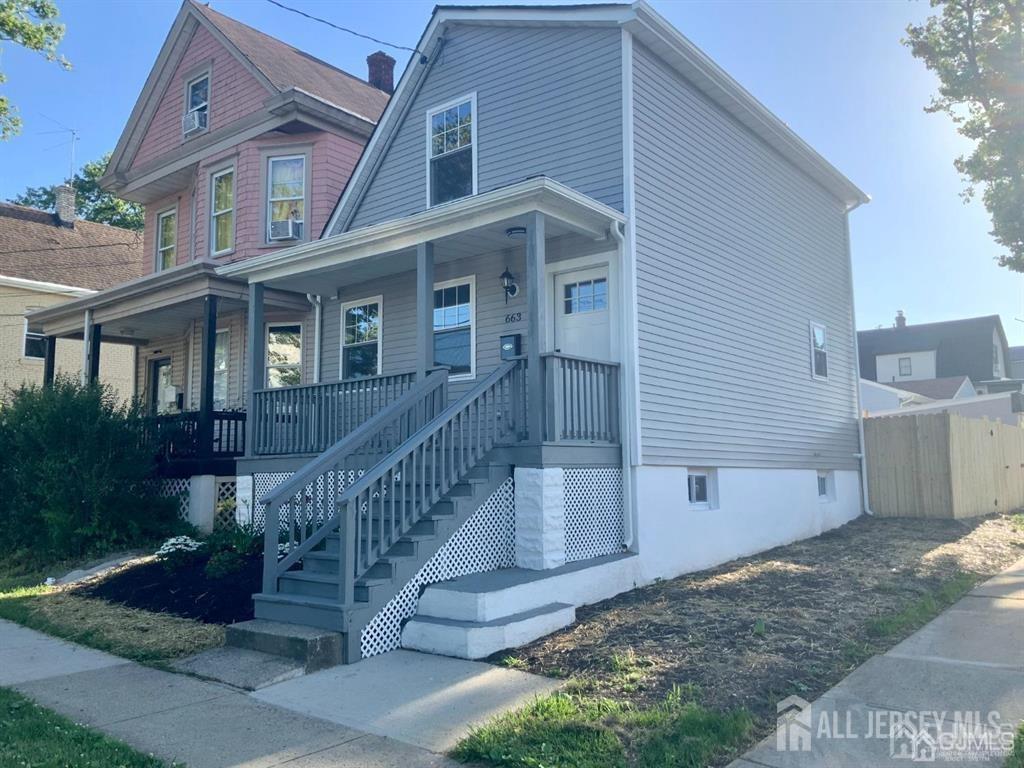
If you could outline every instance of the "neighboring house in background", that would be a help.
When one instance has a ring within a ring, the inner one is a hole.
[[[249,281],[249,321],[258,324],[272,292],[320,296],[323,320],[306,342],[322,384],[252,392],[249,404],[249,447],[239,466],[239,492],[257,523],[299,532],[280,561],[277,536],[268,536],[263,592],[256,596],[256,616],[343,631],[348,661],[403,646],[476,658],[571,623],[576,605],[841,526],[862,511],[854,325],[847,217],[867,197],[651,8],[641,1],[631,5],[438,7],[326,229],[325,238],[218,268],[219,277]],[[266,335],[249,334],[248,375],[259,387],[269,355]]]
[[[882,411],[891,411],[906,407],[931,402],[930,398],[917,393],[892,386],[860,378],[859,384],[860,406],[862,414],[869,415]]]
[[[934,401],[912,405],[890,410],[881,409],[868,414],[871,418],[912,414],[953,413],[970,418],[997,420],[1012,426],[1024,426],[1024,392],[1000,392],[995,394],[978,395],[967,398]]]
[[[42,384],[47,367],[52,365],[52,371],[78,376],[83,369],[82,341],[73,339],[48,340],[24,317],[28,312],[90,295],[141,273],[143,257],[141,238],[138,233],[102,224],[76,219],[74,193],[70,185],[57,188],[57,213],[0,202],[0,388],[15,388],[23,384]],[[130,348],[111,348],[103,350],[100,380],[126,399],[134,396],[134,351]]]
[[[1009,349],[1009,372],[1010,378],[1024,380],[1024,346],[1011,346]]]
[[[108,192],[145,205],[144,276],[33,316],[47,335],[64,338],[82,335],[84,326],[101,339],[100,348],[129,344],[138,351],[134,382],[155,420],[154,436],[167,455],[164,474],[189,481],[193,521],[209,528],[216,500],[233,496],[235,460],[244,450],[247,387],[243,361],[247,332],[247,288],[243,281],[217,276],[216,268],[318,238],[389,98],[394,60],[380,52],[368,57],[373,85],[196,2],[184,0],[115,149],[102,184]],[[318,381],[315,337],[322,310],[318,291],[297,294],[269,291],[256,332],[267,337],[266,378],[255,384],[257,389]]]
[[[976,397],[978,392],[968,376],[953,376],[941,378],[900,382],[900,388],[905,391],[920,395],[930,400],[956,400]]]
[[[1009,366],[1009,350],[999,315],[914,325],[908,325],[902,312],[898,312],[894,327],[857,332],[861,378],[902,387],[907,382],[967,376],[980,393],[999,391],[1020,391],[1021,382],[1011,377]]]

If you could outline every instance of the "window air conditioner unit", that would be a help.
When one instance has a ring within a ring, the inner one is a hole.
[[[183,134],[187,135],[206,128],[207,118],[207,113],[203,110],[196,110],[185,113],[182,119],[182,126]]]
[[[289,219],[285,220],[272,221],[270,225],[270,241],[299,240],[302,235],[302,222]]]

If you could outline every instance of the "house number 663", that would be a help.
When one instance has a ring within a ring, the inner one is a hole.
[[[522,318],[522,312],[516,312],[505,315],[505,323],[510,324],[520,322]]]

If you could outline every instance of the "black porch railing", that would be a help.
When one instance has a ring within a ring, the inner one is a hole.
[[[245,447],[246,413],[242,411],[214,411],[212,415],[212,440],[209,446],[201,445],[199,424],[201,415],[197,412],[186,412],[153,416],[145,418],[142,431],[144,444],[154,449],[157,456],[164,460],[237,457],[244,455]]]

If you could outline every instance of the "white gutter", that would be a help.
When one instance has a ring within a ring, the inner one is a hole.
[[[78,297],[82,297],[96,294],[95,290],[55,283],[0,275],[0,286],[20,288],[27,290]]]
[[[626,549],[633,549],[635,533],[634,515],[636,507],[634,500],[633,466],[630,456],[631,452],[632,418],[632,398],[628,393],[632,391],[631,382],[625,382],[620,388],[620,393],[626,394],[626,407],[620,407],[620,440],[622,461],[624,514],[623,519],[623,543]],[[624,270],[624,265],[627,249],[626,239],[621,229],[622,222],[614,222],[609,230],[618,247],[620,267],[620,275]],[[620,366],[621,375],[625,380],[625,366]]]

